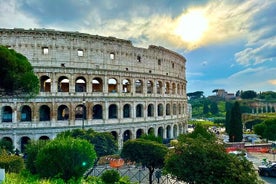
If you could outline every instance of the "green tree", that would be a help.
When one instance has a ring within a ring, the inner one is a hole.
[[[114,184],[120,180],[120,175],[118,171],[114,170],[106,170],[101,176],[101,178],[104,182],[106,184]]]
[[[85,130],[81,129],[72,129],[74,130],[69,130],[61,133],[56,136],[59,137],[68,137],[79,138],[84,139],[88,141],[92,144],[93,144],[98,157],[104,156],[106,155],[110,155],[114,154],[118,152],[118,145],[114,138],[112,134],[108,132],[97,132],[92,129]]]
[[[96,158],[96,154],[92,145],[88,141],[80,139],[76,139],[68,137],[66,138],[57,138],[53,140],[48,142],[38,153],[36,161],[36,169],[38,173],[41,177],[51,178],[55,177],[59,177],[66,181],[73,179],[77,181],[82,177],[85,171],[93,165]]]
[[[28,95],[32,97],[38,94],[39,90],[39,81],[37,77],[33,72],[33,68],[26,57],[19,53],[11,49],[9,49],[3,46],[0,46],[0,79],[1,77],[0,84],[0,88],[3,94],[8,95],[15,95],[24,94]]]
[[[210,112],[214,115],[218,114],[219,113],[219,109],[217,103],[215,102],[211,102],[210,107]]]
[[[134,140],[128,140],[128,141],[124,143],[123,148],[121,153],[121,157],[128,161],[137,162],[135,163],[140,163],[147,168],[148,168],[149,172],[149,183],[152,184],[152,176],[154,172],[155,168],[162,168],[164,164],[164,159],[168,149],[165,145],[158,143],[155,141],[148,140],[142,139],[138,139]]]
[[[261,137],[266,139],[269,140],[276,140],[276,119],[268,119],[264,120],[262,123],[255,125],[254,125],[253,129],[256,134],[261,136]]]
[[[254,169],[253,164],[244,158],[239,158],[236,156],[227,154],[223,145],[218,143],[213,140],[209,140],[201,136],[197,136],[196,138],[192,138],[187,135],[183,135],[183,136],[178,142],[175,146],[174,149],[170,149],[165,159],[165,165],[164,169],[165,171],[178,179],[188,183],[195,184],[210,184],[208,183],[217,184],[227,184],[235,182],[235,183],[252,184],[257,184],[262,182],[258,180],[257,174]]]
[[[241,98],[244,99],[252,99],[257,97],[257,93],[255,91],[251,90],[246,90],[248,91],[242,91],[241,94]]]
[[[13,153],[14,149],[14,147],[11,141],[8,140],[4,138],[3,137],[0,141],[0,149],[3,149],[7,151],[8,152]]]
[[[229,123],[228,127],[229,127],[228,133],[229,137],[229,141],[232,142],[241,142],[243,138],[243,127],[241,117],[240,106],[238,102],[235,102],[231,110],[230,114]]]

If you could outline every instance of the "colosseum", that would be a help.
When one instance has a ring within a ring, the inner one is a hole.
[[[165,140],[175,138],[181,133],[185,133],[187,129],[188,112],[187,108],[185,64],[186,60],[182,55],[162,47],[151,45],[147,48],[134,47],[131,41],[110,37],[106,37],[75,32],[58,31],[49,29],[0,29],[0,44],[17,51],[27,57],[40,81],[40,92],[36,97],[28,100],[24,98],[0,96],[0,138],[11,141],[16,148],[22,151],[29,140],[48,139],[54,139],[59,132],[70,129],[81,128],[86,129],[90,128],[100,132],[110,132],[118,142],[120,148],[125,140],[138,138],[141,134],[152,132]]]

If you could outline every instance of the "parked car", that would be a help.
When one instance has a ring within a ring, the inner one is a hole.
[[[269,176],[276,177],[276,163],[267,163],[267,164],[259,166],[258,169],[258,171],[260,176],[264,176],[268,177]]]

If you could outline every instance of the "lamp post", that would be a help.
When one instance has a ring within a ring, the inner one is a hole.
[[[85,97],[83,92],[82,106],[83,104],[82,108],[83,112],[82,113],[82,128],[84,131],[84,126],[85,112],[86,112],[85,107]]]

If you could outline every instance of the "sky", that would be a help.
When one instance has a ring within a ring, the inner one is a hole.
[[[235,93],[239,90],[253,90],[257,92],[270,91],[276,92],[276,0],[8,0],[0,0],[0,28],[22,28],[27,29],[40,28],[53,29],[63,31],[76,31],[93,35],[110,36],[131,41],[135,47],[147,48],[151,45],[161,46],[177,52],[187,59],[186,70],[187,92],[203,91],[205,96],[213,95],[213,89],[224,89],[229,93]]]

